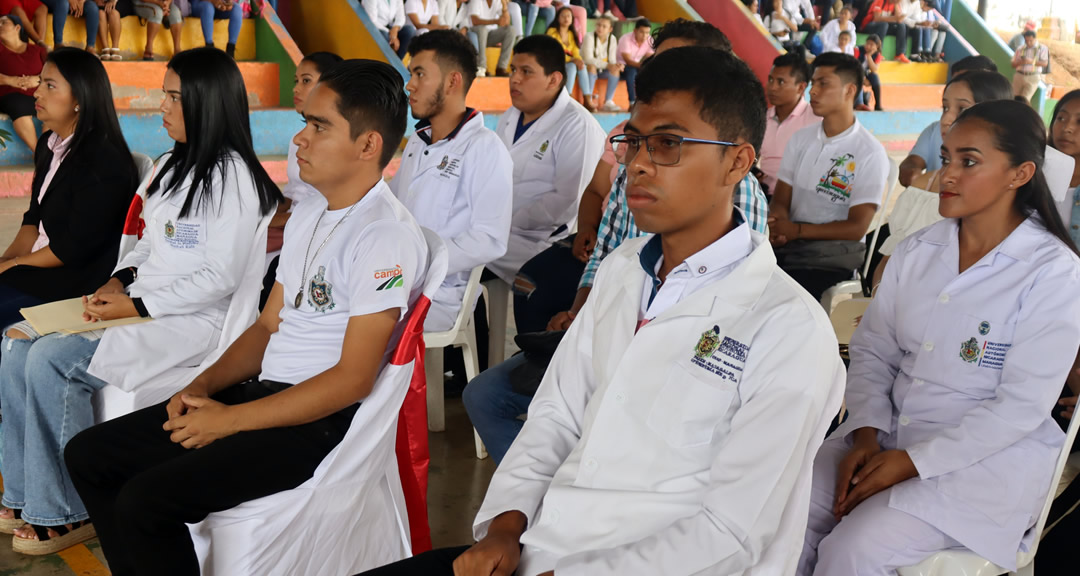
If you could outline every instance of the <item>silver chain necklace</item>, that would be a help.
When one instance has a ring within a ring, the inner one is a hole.
[[[307,282],[308,269],[310,250],[322,220],[325,215],[329,210],[329,208],[321,214],[314,228],[312,235],[305,253],[305,257],[299,289],[294,301],[294,307],[298,309],[302,303],[303,299],[304,286]],[[336,223],[327,236],[316,250],[314,255],[310,259],[313,262],[332,237],[338,228],[348,217],[359,202],[353,204],[341,219]]]

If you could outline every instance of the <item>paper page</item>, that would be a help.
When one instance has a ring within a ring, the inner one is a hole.
[[[134,317],[108,321],[94,322],[85,322],[82,316],[84,308],[81,298],[72,298],[23,309],[19,311],[39,335],[45,335],[57,332],[71,334],[117,326],[133,324],[145,322],[151,320],[147,318]]]
[[[834,309],[830,317],[839,345],[848,345],[856,328],[856,318],[860,318],[865,312],[870,303],[870,299],[860,298],[855,298],[840,302]]]

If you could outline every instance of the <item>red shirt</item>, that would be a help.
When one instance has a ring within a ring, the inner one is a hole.
[[[15,53],[0,44],[0,74],[8,76],[40,76],[47,53],[45,48],[39,45],[29,44],[23,53]],[[12,93],[21,93],[31,97],[35,90],[22,90],[9,86],[0,86],[0,96],[5,96]]]

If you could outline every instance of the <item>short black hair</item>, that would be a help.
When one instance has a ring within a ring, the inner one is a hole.
[[[465,36],[456,31],[448,30],[431,30],[424,34],[416,36],[410,43],[408,53],[412,58],[424,51],[433,51],[437,63],[444,73],[456,70],[462,74],[464,93],[468,92],[476,76],[478,56],[476,50]]]
[[[636,83],[638,102],[650,103],[659,93],[674,91],[691,92],[701,107],[699,114],[702,119],[715,127],[720,138],[733,140],[742,139],[754,147],[755,153],[759,153],[766,127],[766,101],[763,87],[748,65],[730,52],[699,46],[688,46],[668,50],[654,57],[652,61],[639,72]]]
[[[555,73],[560,73],[560,87],[565,86],[565,68],[566,58],[564,50],[559,41],[550,36],[537,34],[525,37],[514,45],[514,54],[528,54],[534,57],[543,70],[545,75],[549,76]]]
[[[843,30],[839,33],[838,37],[848,36],[849,38],[853,35],[852,34],[849,30]]]
[[[846,83],[854,84],[856,87],[856,96],[863,85],[864,77],[864,71],[859,61],[852,56],[847,54],[835,52],[824,53],[816,58],[813,63],[813,68],[815,71],[820,68],[825,67],[833,68],[834,72]]]
[[[1025,31],[1024,29],[1023,35],[1025,38],[1028,37],[1037,37],[1037,35],[1035,31],[1030,29],[1026,29]]]
[[[350,137],[356,140],[364,131],[373,130],[382,136],[383,146],[380,167],[385,167],[393,157],[398,148],[406,130],[408,103],[405,93],[403,79],[397,70],[385,62],[362,59],[350,59],[338,64],[321,76],[319,83],[334,91],[337,96],[337,108],[340,114],[349,121]]]
[[[979,55],[969,56],[961,59],[952,64],[950,71],[954,77],[957,73],[979,71],[999,72],[998,68],[995,62],[986,55]]]
[[[638,19],[635,25],[635,30],[639,28],[651,28],[651,23],[645,18],[643,17]]]
[[[320,74],[320,77],[334,66],[344,60],[342,57],[335,53],[324,51],[320,51],[304,56],[302,62],[309,62],[313,64]]]
[[[666,23],[655,32],[652,40],[654,49],[659,47],[665,41],[675,39],[683,39],[691,41],[693,45],[732,52],[732,46],[728,37],[716,27],[708,23],[688,20],[683,18],[679,18]]]
[[[805,57],[795,52],[787,52],[775,58],[772,63],[773,68],[779,68],[784,67],[789,68],[791,74],[797,81],[807,83],[810,81],[812,74],[811,68]]]

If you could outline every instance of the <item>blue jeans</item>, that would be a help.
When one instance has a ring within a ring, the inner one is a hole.
[[[568,93],[572,95],[574,83],[577,82],[584,97],[592,93],[588,88],[588,76],[587,71],[578,69],[576,64],[572,61],[565,64],[565,87]]]
[[[612,101],[615,92],[617,88],[619,79],[617,75],[613,74],[608,69],[598,70],[596,75],[590,74],[586,71],[584,75],[588,80],[588,94],[593,94],[595,89],[595,84],[599,78],[603,78],[607,79],[606,95],[603,102]]]
[[[416,29],[410,25],[405,25],[399,29],[398,33],[399,47],[396,53],[398,57],[403,59],[407,52],[408,47],[411,40],[416,34]],[[379,31],[385,41],[389,44],[389,30],[379,30]]]
[[[528,36],[533,35],[536,22],[539,16],[542,22],[542,29],[546,30],[550,23],[555,17],[556,11],[554,7],[550,6],[542,8],[533,3],[526,3],[525,0],[514,0],[521,8],[522,12],[526,15],[526,23],[524,29],[524,36]]]
[[[54,46],[63,45],[64,29],[70,8],[69,0],[41,0],[53,15]],[[86,22],[86,46],[95,46],[99,27],[99,8],[92,0],[88,0],[84,3],[83,16]]]
[[[636,77],[640,69],[627,65],[623,72],[623,77],[626,81],[629,102],[632,104],[636,101]]]
[[[236,45],[241,29],[243,16],[243,11],[240,2],[234,2],[232,9],[228,11],[217,11],[212,3],[206,0],[191,0],[190,4],[191,10],[191,15],[200,18],[204,38],[206,45],[213,45],[213,31],[215,19],[229,19],[228,34],[228,44]]]
[[[2,473],[4,481],[3,507],[22,510],[22,518],[29,523],[41,526],[56,526],[88,519],[88,513],[71,482],[63,457],[65,445],[76,434],[93,425],[92,393],[107,384],[88,374],[87,370],[99,342],[79,335],[54,334],[34,339],[8,339],[6,332],[0,346],[2,357],[0,368],[0,400],[4,419],[3,450],[4,456]]]
[[[500,463],[524,424],[518,417],[526,413],[533,397],[517,393],[511,388],[510,373],[514,368],[526,362],[524,354],[518,354],[481,373],[469,383],[464,390],[462,398],[470,419],[496,464]]]

